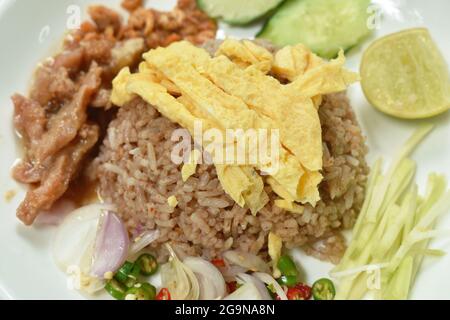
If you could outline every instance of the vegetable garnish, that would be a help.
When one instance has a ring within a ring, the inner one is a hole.
[[[137,259],[136,263],[139,267],[141,273],[145,276],[150,276],[156,273],[158,269],[158,264],[156,259],[153,255],[145,253],[144,253]]]
[[[227,292],[226,285],[224,278],[220,271],[210,262],[203,259],[199,257],[188,257],[183,260],[184,265],[185,265],[193,271],[198,281],[199,287],[199,300],[210,300],[221,299],[226,296]]]
[[[103,289],[105,285],[105,274],[115,271],[122,263],[128,250],[128,236],[121,222],[116,215],[111,212],[115,210],[114,206],[106,204],[93,204],[78,209],[69,214],[58,227],[53,244],[53,256],[58,266],[65,272],[76,277],[76,289],[92,294]]]
[[[227,292],[230,294],[237,290],[239,286],[236,281],[226,282],[227,288]]]
[[[125,298],[126,288],[124,285],[115,279],[112,279],[106,283],[105,290],[114,298],[118,300],[122,300]]]
[[[367,22],[369,17],[368,8],[370,4],[370,0],[288,0],[283,3],[278,10],[262,29],[257,37],[267,39],[279,46],[293,45],[301,43],[309,47],[317,54],[325,58],[334,58],[341,49],[347,50],[356,45],[370,33]]]
[[[295,286],[296,290],[297,288],[301,293],[301,294],[305,301],[311,299],[312,293],[312,288],[306,284],[300,283]]]
[[[125,299],[128,300],[154,300],[155,298],[156,292],[156,288],[153,286],[147,283],[143,284],[138,284],[133,287],[128,289],[125,294]]]
[[[279,279],[280,283],[289,287],[295,286],[297,284],[298,280],[299,273],[295,264],[293,260],[287,255],[282,255],[284,256],[281,256],[278,262],[277,266],[280,271],[282,276]]]
[[[450,76],[446,62],[427,29],[422,28],[406,30],[386,36],[374,42],[364,53],[361,64],[362,87],[367,98],[373,106],[385,113],[396,117],[410,119],[427,118],[447,111],[450,107]]]
[[[318,280],[313,284],[312,289],[312,293],[314,300],[333,300],[336,294],[336,292],[334,284],[331,280],[324,278]]]
[[[112,211],[106,211],[101,214],[95,242],[94,251],[92,261],[91,273],[100,278],[107,272],[116,271],[123,263],[128,255],[129,247],[129,240],[128,233],[121,219]]]
[[[237,276],[237,282],[242,285],[232,294],[226,297],[225,299],[230,300],[273,300],[264,282],[257,277],[253,275],[242,273]]]
[[[158,239],[160,235],[160,231],[158,230],[153,230],[149,231],[146,231],[137,237],[135,238],[130,247],[130,251],[129,254],[130,256],[134,255],[138,253],[146,247],[157,239]]]
[[[264,273],[254,273],[253,276],[254,276],[266,284],[268,288],[272,295],[275,295],[278,299],[279,300],[286,300],[288,299],[283,289],[276,281],[271,275]]]
[[[127,281],[128,277],[131,273],[134,267],[134,265],[132,262],[126,261],[122,266],[117,272],[115,276],[116,279],[122,283],[124,283]]]
[[[287,295],[288,300],[310,300],[311,298],[311,287],[308,286],[303,284],[299,284],[294,287],[290,288],[288,288]]]
[[[286,276],[282,275],[278,280],[280,284],[284,285],[288,287],[292,287],[296,285],[297,283],[297,277],[295,276]]]
[[[234,250],[231,250],[224,253],[223,256],[226,261],[232,264],[242,267],[246,269],[246,271],[261,272],[267,273],[270,272],[270,269],[266,262],[260,257],[256,255],[246,252]]]
[[[222,259],[214,259],[210,261],[212,262],[211,263],[215,266],[219,268],[227,266],[225,265],[225,261]]]
[[[138,278],[140,274],[140,266],[135,263],[134,263],[132,268],[127,277],[125,281],[123,281],[123,285],[124,283],[126,287],[130,288],[137,284],[138,282]]]
[[[450,210],[450,191],[446,191],[447,185],[444,177],[433,173],[429,175],[427,191],[424,197],[418,197],[418,188],[414,181],[416,163],[407,157],[419,143],[431,130],[433,126],[423,126],[414,134],[400,151],[386,174],[382,175],[381,160],[377,161],[369,178],[367,189],[366,199],[353,231],[353,238],[339,265],[330,273],[334,278],[340,278],[336,299],[361,299],[369,292],[374,292],[375,298],[384,299],[407,299],[414,280],[424,256],[428,251],[428,245],[429,239],[443,235],[449,235],[448,231],[433,230],[437,218]],[[375,279],[369,274],[374,272],[379,274]],[[369,280],[374,280],[371,284]]]
[[[200,295],[200,287],[198,279],[192,270],[180,260],[170,245],[166,244],[168,250],[170,255],[169,261],[161,266],[162,285],[169,290],[172,298],[175,300],[198,300]]]
[[[248,0],[244,1],[240,0],[197,0],[198,6],[212,18],[221,18],[226,22],[233,25],[245,25],[263,16],[271,10],[277,7],[284,0]]]
[[[168,289],[166,288],[162,288],[156,297],[155,300],[172,300],[171,297],[171,295]]]

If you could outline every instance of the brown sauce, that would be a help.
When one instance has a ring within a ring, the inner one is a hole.
[[[85,177],[80,177],[72,182],[69,188],[64,195],[63,199],[71,202],[77,207],[81,207],[94,203],[102,202],[98,192],[98,187],[99,185],[97,180],[93,181]]]

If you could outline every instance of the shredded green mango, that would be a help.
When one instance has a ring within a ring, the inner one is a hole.
[[[444,235],[450,235],[450,230],[434,230],[437,218],[444,213],[450,211],[450,193],[447,189],[445,177],[434,173],[430,173],[426,193],[422,199],[418,194],[418,188],[414,180],[416,172],[416,163],[408,157],[432,129],[431,125],[426,125],[417,130],[398,153],[385,175],[382,174],[382,159],[376,162],[369,177],[366,194],[366,198],[359,216],[354,227],[352,240],[339,265],[335,267],[331,273],[340,278],[336,299],[360,299],[370,292],[374,293],[375,298],[386,299],[407,299],[418,271],[425,255],[442,256],[443,251],[428,249],[428,245],[431,238]],[[378,286],[368,285],[375,279]]]

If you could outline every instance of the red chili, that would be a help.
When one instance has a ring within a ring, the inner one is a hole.
[[[162,288],[156,297],[155,300],[171,300],[171,296],[169,290],[166,288]]]
[[[212,262],[211,263],[215,266],[219,268],[227,266],[225,265],[225,261],[222,259],[214,259],[210,261]]]
[[[227,287],[228,293],[230,293],[230,294],[237,290],[237,282],[235,281],[231,282],[228,282],[226,283]]]
[[[312,288],[309,286],[305,284],[300,283],[296,285],[295,288],[299,289],[302,293],[302,295],[304,298],[304,300],[308,300],[311,299],[312,295]]]
[[[294,287],[288,289],[287,296],[289,300],[309,300],[311,297],[311,288],[308,286],[304,284],[298,284]]]

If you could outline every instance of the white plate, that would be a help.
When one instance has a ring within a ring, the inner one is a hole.
[[[15,218],[15,211],[24,195],[24,189],[11,179],[9,169],[20,153],[12,124],[13,109],[9,97],[14,92],[26,92],[32,71],[38,62],[55,51],[66,27],[68,5],[77,4],[84,10],[88,3],[104,3],[118,7],[119,1],[53,0],[0,0],[0,120],[0,197],[0,299],[76,299],[83,298],[78,293],[67,289],[65,276],[57,269],[52,260],[50,247],[54,229],[48,228],[25,227]],[[450,43],[448,39],[450,24],[447,15],[450,10],[450,2],[446,0],[423,1],[419,0],[378,0],[383,6],[384,17],[380,26],[373,38],[409,27],[427,26],[447,59],[450,55]],[[388,159],[421,122],[419,121],[404,121],[393,119],[374,110],[364,97],[358,84],[348,90],[355,110],[367,137],[370,149],[369,162],[382,155]],[[432,171],[441,172],[450,178],[450,113],[428,120],[436,124],[436,129],[413,155],[419,166],[417,179],[422,187],[425,183],[427,174]],[[426,259],[413,291],[412,299],[450,299],[450,277],[448,273],[450,266],[450,255],[437,259]],[[299,254],[297,258],[304,268],[310,281],[326,275],[331,266]],[[247,29],[233,28],[222,26],[219,36],[252,37],[261,26],[255,26]],[[371,39],[348,54],[348,67],[357,71],[362,50],[370,43]],[[174,4],[173,0],[151,0],[150,5],[163,9],[168,9]],[[432,248],[450,251],[450,239],[433,241]],[[440,228],[450,228],[450,213],[440,221]],[[8,203],[3,196],[9,191],[17,192],[16,196]]]

